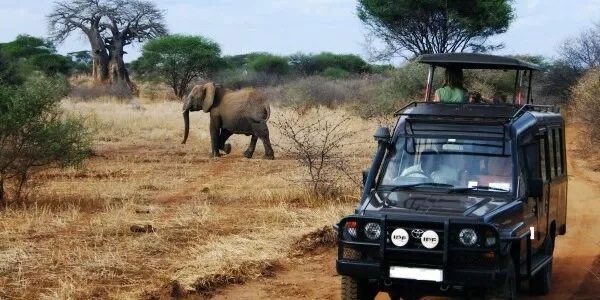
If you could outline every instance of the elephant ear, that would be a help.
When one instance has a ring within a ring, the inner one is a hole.
[[[204,84],[204,99],[202,103],[202,110],[207,113],[209,112],[213,105],[215,100],[216,90],[215,84],[211,82]]]

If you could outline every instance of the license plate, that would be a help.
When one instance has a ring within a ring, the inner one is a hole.
[[[439,269],[432,269],[418,268],[408,267],[390,266],[390,278],[397,278],[406,279],[421,280],[439,282],[443,282],[443,271]]]

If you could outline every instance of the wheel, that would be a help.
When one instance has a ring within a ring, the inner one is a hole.
[[[536,294],[541,295],[546,295],[550,292],[552,284],[552,259],[548,264],[537,273],[530,279],[530,291]],[[545,239],[542,251],[545,255],[552,255],[554,247],[554,236],[550,236]]]
[[[370,284],[367,280],[361,279],[357,279],[347,276],[341,276],[342,300],[359,300],[374,299],[378,292],[378,287],[374,284]]]
[[[487,291],[485,299],[503,299],[510,300],[517,299],[517,280],[514,263],[512,258],[508,258],[508,261],[506,267],[506,275],[503,281],[497,286],[492,288]]]
[[[418,177],[422,177],[421,176],[429,180],[431,179],[430,176],[429,176],[424,172],[420,170],[414,170],[407,172],[408,173],[401,175],[404,177],[417,177],[415,176],[410,176],[413,175],[421,175]]]

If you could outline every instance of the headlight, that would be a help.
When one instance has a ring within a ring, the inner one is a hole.
[[[364,232],[366,237],[371,240],[374,240],[379,239],[379,238],[381,234],[381,228],[379,224],[377,223],[367,223],[364,228]]]
[[[462,229],[459,233],[459,241],[465,246],[469,247],[473,246],[477,243],[478,239],[477,232],[476,234],[475,230],[468,228],[464,228],[466,229]]]

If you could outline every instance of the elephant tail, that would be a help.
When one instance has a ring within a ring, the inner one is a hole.
[[[182,144],[185,144],[187,140],[189,132],[189,109],[185,109],[183,113],[184,123],[184,140],[183,138]]]

